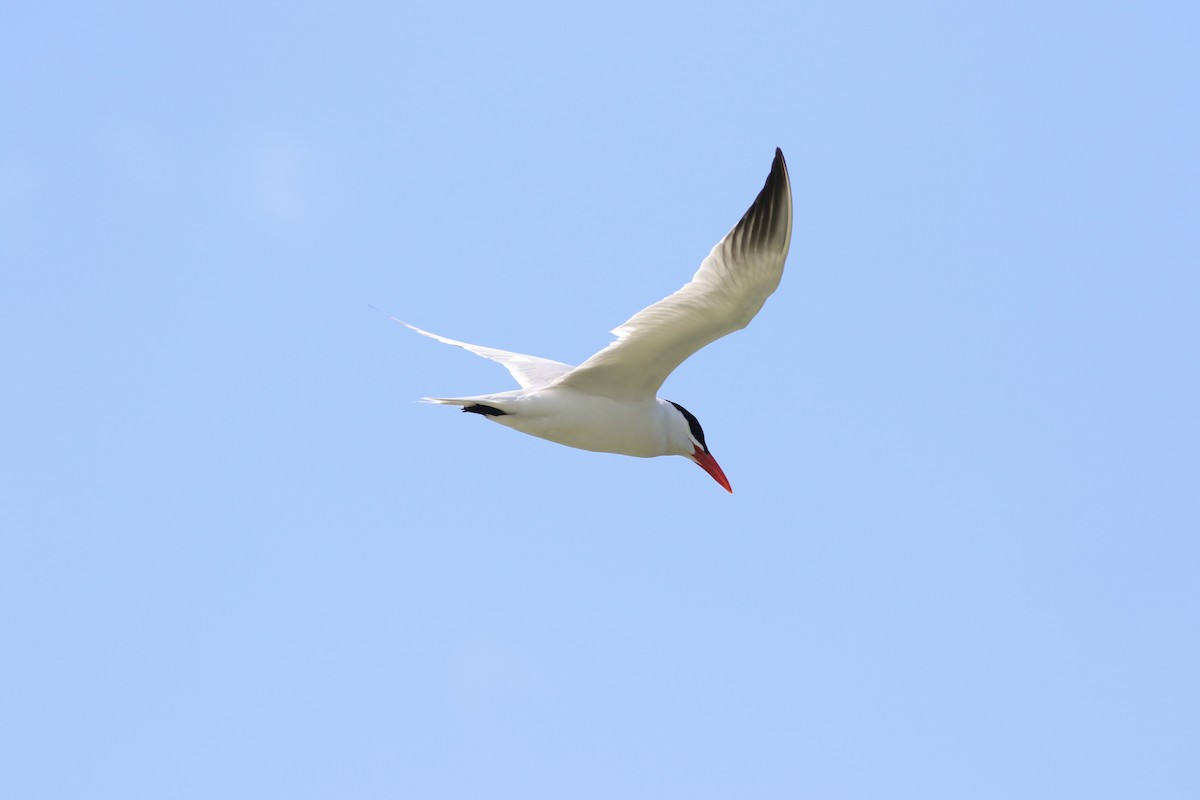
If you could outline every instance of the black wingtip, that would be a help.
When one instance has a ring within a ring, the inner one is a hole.
[[[775,154],[772,165],[772,174],[781,173],[786,175],[787,171],[786,163],[781,148],[777,147],[775,150]]]
[[[786,165],[781,148],[776,147],[771,170],[754,202],[733,231],[745,230],[745,238],[737,237],[740,246],[764,247],[768,241],[777,240],[785,255],[790,241],[790,183]]]
[[[500,416],[509,413],[495,407],[483,404],[474,404],[462,407],[462,412],[479,414],[487,416]]]

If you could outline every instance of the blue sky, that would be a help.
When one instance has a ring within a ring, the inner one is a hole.
[[[0,472],[0,795],[25,798],[1193,798],[1200,795],[1200,544],[1200,375],[1200,117],[1196,97],[1198,11],[1187,3],[1009,3],[471,4],[14,4],[0,24],[0,362],[6,375]],[[569,450],[413,399],[510,388],[503,369],[390,324],[368,304],[455,338],[577,363],[608,341],[607,330],[681,285],[762,186],[776,145],[786,152],[796,201],[795,232],[784,282],[749,329],[707,347],[671,377],[662,394],[695,412],[736,491],[731,496],[684,459],[641,460]]]

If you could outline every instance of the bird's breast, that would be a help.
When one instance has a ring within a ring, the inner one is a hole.
[[[527,393],[517,402],[509,404],[510,413],[492,418],[496,422],[534,436],[579,449],[643,457],[666,455],[667,435],[661,412],[655,399],[622,400],[583,393],[572,389],[550,388]]]

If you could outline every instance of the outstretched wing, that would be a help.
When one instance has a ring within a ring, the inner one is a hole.
[[[522,388],[531,388],[543,386],[554,381],[572,370],[572,366],[564,363],[529,355],[522,354],[466,343],[441,336],[424,330],[389,315],[390,319],[422,335],[444,343],[462,348],[477,355],[500,363],[507,369]]]
[[[715,246],[688,284],[668,297],[640,311],[613,332],[618,338],[561,379],[560,383],[588,392],[618,398],[654,395],[670,373],[697,350],[723,336],[747,326],[779,284],[790,243],[792,228],[792,205],[790,184],[782,152],[777,148],[769,177],[752,205],[733,229]]]

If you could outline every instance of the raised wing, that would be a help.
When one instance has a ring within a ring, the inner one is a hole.
[[[562,378],[560,382],[587,392],[618,398],[654,395],[670,373],[697,350],[723,336],[747,326],[779,284],[790,243],[792,228],[792,205],[790,184],[782,152],[777,148],[769,177],[752,205],[733,229],[715,246],[688,284],[673,294],[639,312],[614,331],[617,339]]]
[[[500,363],[507,369],[522,388],[534,388],[546,385],[565,375],[574,368],[570,365],[543,358],[466,343],[448,338],[426,331],[394,317],[388,317],[394,321],[422,335],[449,345],[460,347],[477,355]]]

